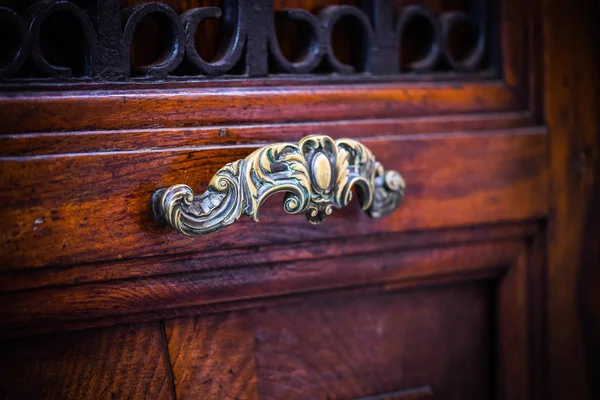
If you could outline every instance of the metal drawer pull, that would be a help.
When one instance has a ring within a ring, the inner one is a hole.
[[[259,208],[270,195],[285,191],[284,210],[291,214],[305,213],[309,222],[318,224],[335,209],[345,207],[352,199],[352,187],[356,186],[362,208],[373,218],[379,218],[392,212],[400,203],[404,195],[405,183],[398,171],[386,171],[369,149],[357,141],[349,139],[334,140],[326,135],[314,135],[303,138],[298,144],[280,143],[264,146],[243,159],[227,164],[217,172],[211,180],[207,190],[196,197],[190,187],[180,184],[155,191],[152,200],[155,215],[180,233],[191,236],[200,236],[214,232],[230,225],[244,214],[257,222],[259,218]]]

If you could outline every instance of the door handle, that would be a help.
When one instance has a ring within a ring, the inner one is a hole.
[[[312,135],[304,138],[297,143],[277,143],[261,147],[245,158],[225,165],[213,176],[205,193],[195,196],[191,188],[182,184],[156,190],[152,198],[152,206],[156,217],[181,233],[190,236],[199,236],[208,234],[229,226],[244,214],[258,222],[260,205],[271,195],[278,192],[286,192],[283,209],[290,214],[305,213],[309,223],[318,224],[335,210],[348,205],[352,198],[352,188],[356,187],[360,204],[370,217],[379,218],[391,213],[400,203],[404,195],[405,181],[397,171],[386,171],[381,163],[377,161],[370,150],[359,142],[351,139],[334,140],[326,135]]]

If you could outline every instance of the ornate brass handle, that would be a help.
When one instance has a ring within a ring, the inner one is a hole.
[[[349,139],[334,140],[325,135],[314,135],[303,138],[298,144],[280,143],[265,146],[255,151],[244,159],[227,164],[211,178],[207,191],[196,197],[190,187],[180,184],[155,191],[152,200],[155,215],[180,233],[191,236],[198,236],[208,234],[233,224],[243,213],[256,222],[259,218],[259,208],[270,195],[279,192],[285,192],[284,209],[291,214],[305,213],[309,222],[318,224],[335,209],[345,207],[352,198],[352,187],[356,186],[362,208],[374,219],[391,213],[400,203],[404,194],[405,182],[397,171],[385,171],[381,163],[377,162],[371,151],[359,142]]]

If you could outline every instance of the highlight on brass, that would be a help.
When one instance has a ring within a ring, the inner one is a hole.
[[[286,192],[283,208],[290,214],[304,213],[310,223],[318,224],[335,210],[348,205],[352,198],[352,188],[356,187],[361,207],[373,218],[380,218],[392,212],[400,203],[404,195],[405,181],[398,172],[385,170],[369,149],[357,141],[349,139],[334,140],[323,134],[304,137],[298,144],[280,143],[264,146],[243,159],[225,165],[212,178],[205,192],[195,197],[191,187],[181,184],[155,191],[151,202],[156,216],[180,233],[191,236],[200,236],[214,232],[230,225],[244,214],[257,222],[259,218],[259,208],[270,195],[279,192]]]

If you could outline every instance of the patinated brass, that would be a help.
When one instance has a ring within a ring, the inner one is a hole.
[[[257,222],[259,218],[259,208],[270,195],[279,192],[285,192],[284,209],[291,214],[305,213],[309,222],[318,224],[335,209],[345,207],[352,198],[352,187],[356,187],[362,207],[372,218],[379,218],[392,212],[400,203],[404,194],[405,182],[397,171],[385,171],[381,163],[377,162],[371,151],[359,142],[349,139],[340,139],[336,141],[324,134],[304,137],[298,144],[280,143],[265,146],[257,150],[244,159],[229,163],[219,170],[211,180],[207,190],[196,197],[190,187],[181,184],[157,190],[153,196],[153,208],[156,216],[181,233],[191,236],[198,236],[211,233],[230,225],[244,214]]]

